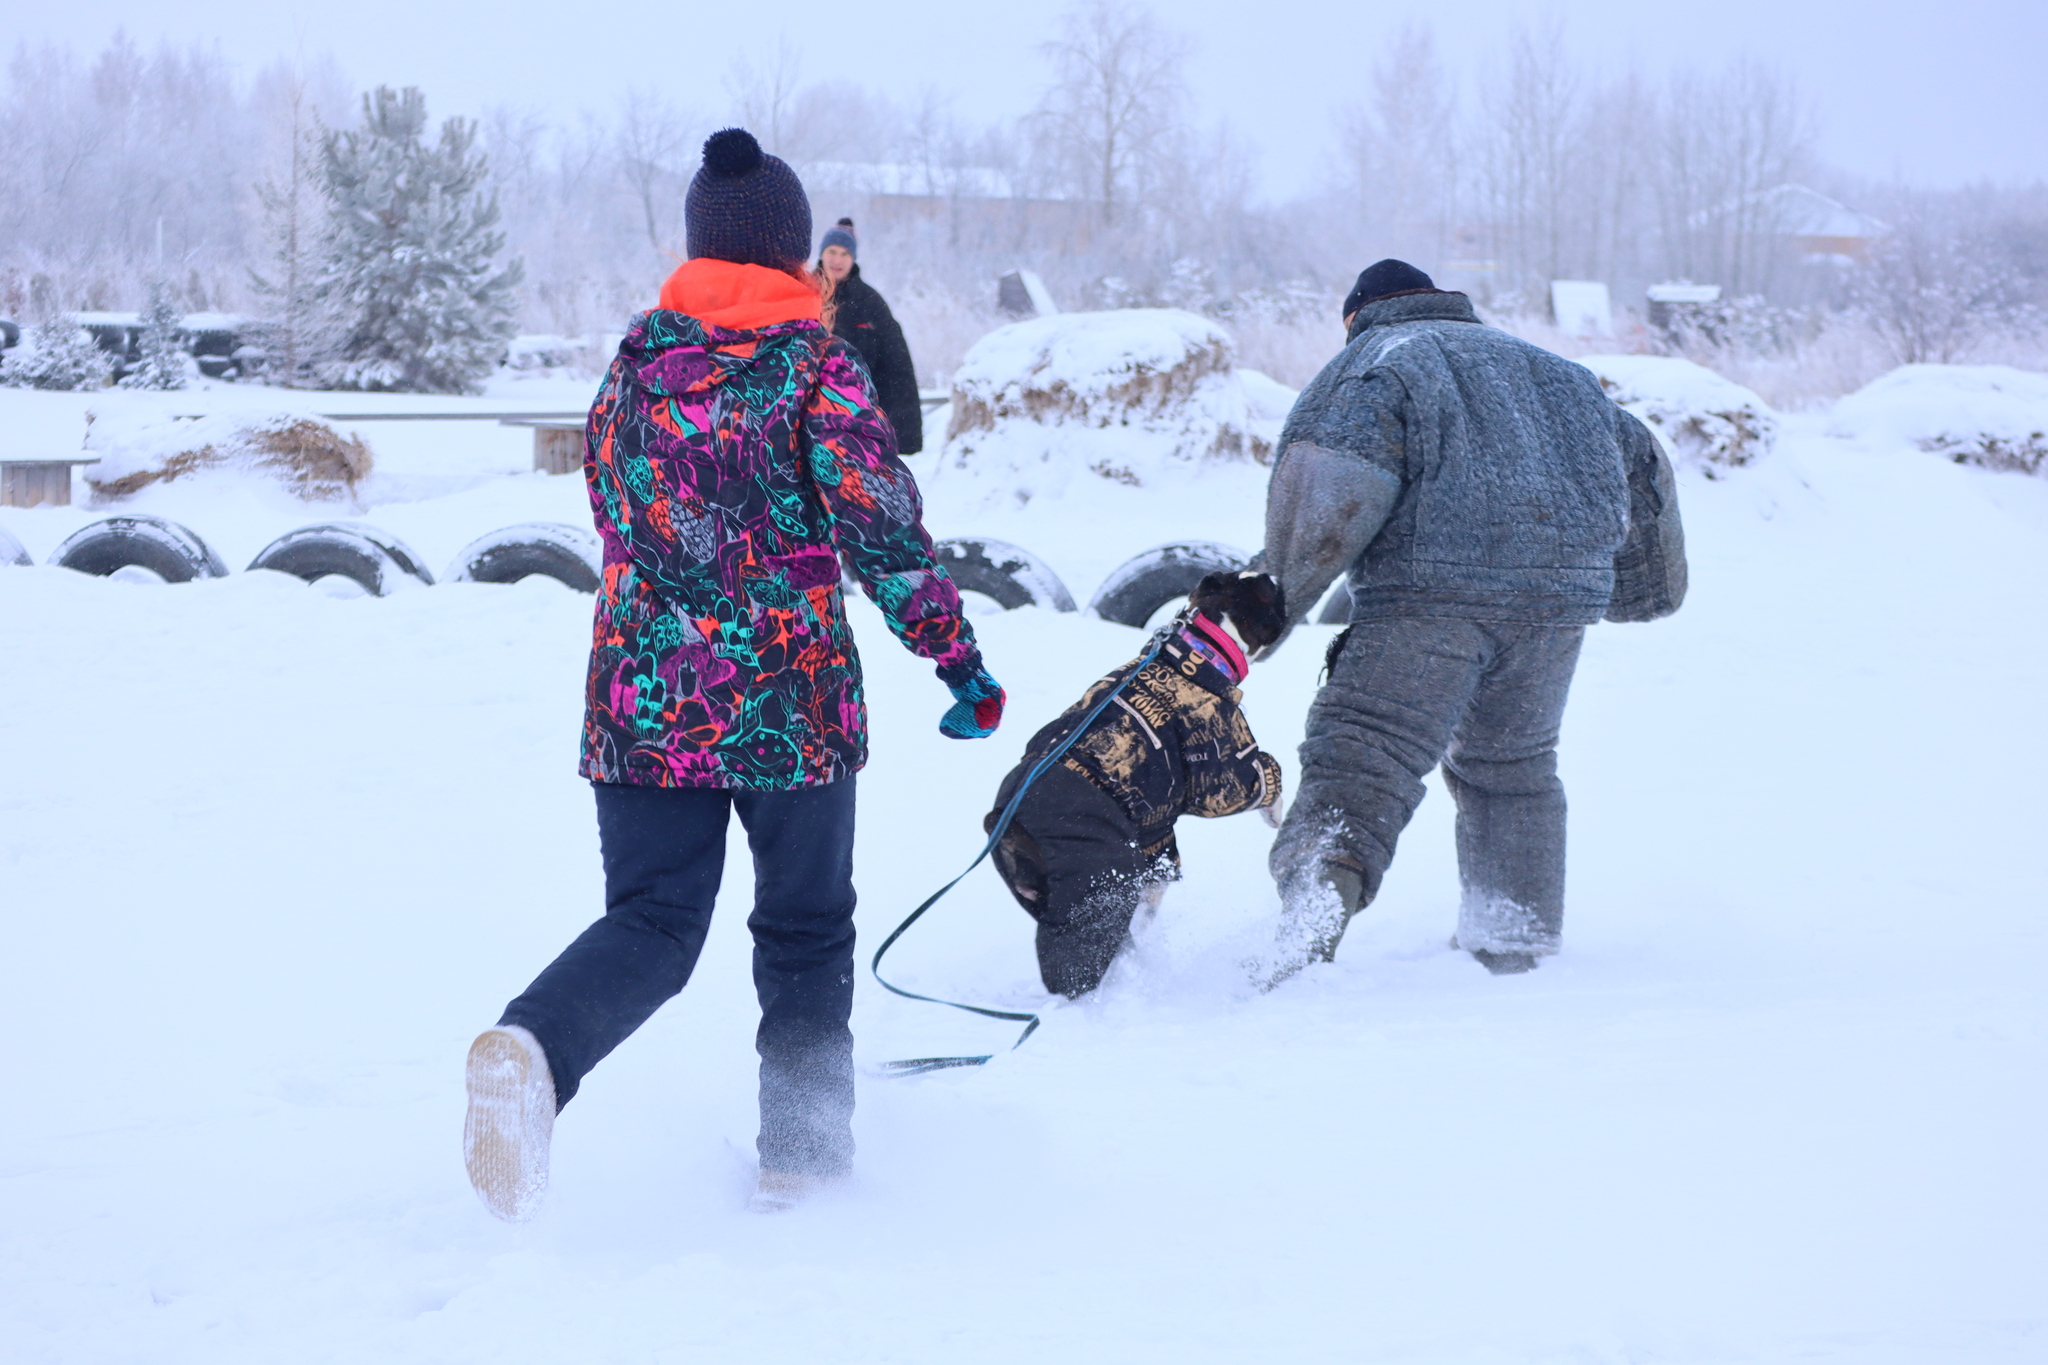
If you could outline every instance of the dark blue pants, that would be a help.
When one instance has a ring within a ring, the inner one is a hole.
[[[779,793],[594,784],[606,885],[606,915],[583,932],[507,1009],[500,1022],[530,1029],[545,1050],[561,1106],[591,1069],[686,984],[702,949],[722,875],[729,812],[736,810],[747,834],[756,872],[753,971],[762,1017],[757,1036],[762,1124],[757,1146],[764,1169],[829,1176],[851,1169],[854,1087],[849,1020],[853,988],[855,782],[851,779]]]

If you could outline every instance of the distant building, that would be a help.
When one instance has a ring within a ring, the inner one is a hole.
[[[1748,224],[1787,243],[1802,258],[1811,262],[1832,260],[1860,263],[1868,259],[1876,243],[1890,231],[1883,221],[1851,209],[1832,198],[1802,185],[1786,184],[1747,196],[1699,216],[1698,224],[1732,221]]]
[[[857,232],[882,237],[913,231],[941,234],[947,247],[1012,253],[1035,250],[1073,252],[1087,249],[1100,225],[1101,204],[1024,184],[1008,173],[989,167],[932,167],[898,163],[817,162],[802,167],[804,182],[823,222],[846,212],[857,219]]]

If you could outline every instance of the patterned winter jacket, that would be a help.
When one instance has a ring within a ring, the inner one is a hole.
[[[1169,637],[1157,658],[1145,666],[1060,762],[1111,796],[1132,820],[1142,857],[1173,856],[1173,823],[1183,814],[1212,819],[1272,805],[1282,797],[1282,772],[1276,759],[1259,749],[1241,707],[1241,695],[1213,647],[1185,628]],[[1023,759],[1000,786],[995,811],[1007,804],[1024,777],[1111,688],[1134,672],[1142,655],[1093,684],[1081,699],[1031,738]]]
[[[935,561],[921,521],[921,499],[857,356],[808,317],[742,330],[716,326],[675,310],[656,309],[638,318],[622,344],[588,418],[584,475],[605,554],[588,678],[580,773],[594,781],[651,786],[781,790],[827,783],[857,771],[866,760],[866,720],[860,667],[841,598],[840,554],[881,608],[894,634],[951,684],[970,677],[981,661],[955,586]]]

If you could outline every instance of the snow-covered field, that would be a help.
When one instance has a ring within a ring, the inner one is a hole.
[[[1432,1362],[1979,1362],[2048,1360],[2048,899],[2041,774],[2048,769],[2048,481],[1961,468],[1910,446],[1833,435],[1820,417],[1785,417],[1775,452],[1753,467],[1683,478],[1694,595],[1669,622],[1592,631],[1563,739],[1574,843],[1565,953],[1530,976],[1494,979],[1446,946],[1457,902],[1448,799],[1436,788],[1336,962],[1259,996],[1238,972],[1275,912],[1258,820],[1184,824],[1188,876],[1097,999],[1052,1008],[1039,1035],[986,1069],[862,1082],[857,1186],[778,1218],[745,1214],[755,1116],[743,844],[696,982],[591,1077],[559,1124],[550,1204],[531,1227],[495,1224],[467,1189],[458,1152],[466,1043],[602,905],[589,794],[573,773],[589,600],[543,580],[342,600],[268,573],[169,587],[0,568],[0,1025],[10,1077],[0,1130],[0,1356],[11,1362]],[[1140,643],[1135,630],[1030,609],[978,623],[1012,717],[995,741],[963,746],[935,733],[945,693],[859,603],[877,755],[861,781],[860,926],[868,947],[973,853],[986,800],[1029,731]],[[934,534],[1002,536],[1044,556],[1083,602],[1111,566],[1152,543],[1194,535],[1257,548],[1263,471],[1226,465],[1147,489],[1088,479],[1021,507],[926,457]],[[440,565],[469,538],[514,521],[584,519],[581,480],[524,474],[524,433],[452,423],[362,429],[381,457],[363,515]],[[1026,919],[981,871],[891,956],[897,980],[955,997],[1038,1008]],[[276,533],[335,515],[226,478],[155,487],[130,505],[191,524],[236,568]],[[1008,1028],[888,996],[864,977],[854,1019],[862,1061],[1007,1045]],[[1289,763],[1329,629],[1306,629],[1248,685],[1254,729]],[[100,510],[0,510],[37,559]]]

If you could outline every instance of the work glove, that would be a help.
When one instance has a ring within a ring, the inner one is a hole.
[[[945,713],[938,726],[942,733],[954,739],[976,739],[991,736],[1000,724],[1006,699],[1004,689],[983,667],[977,667],[970,677],[958,684],[947,684],[955,702]]]

